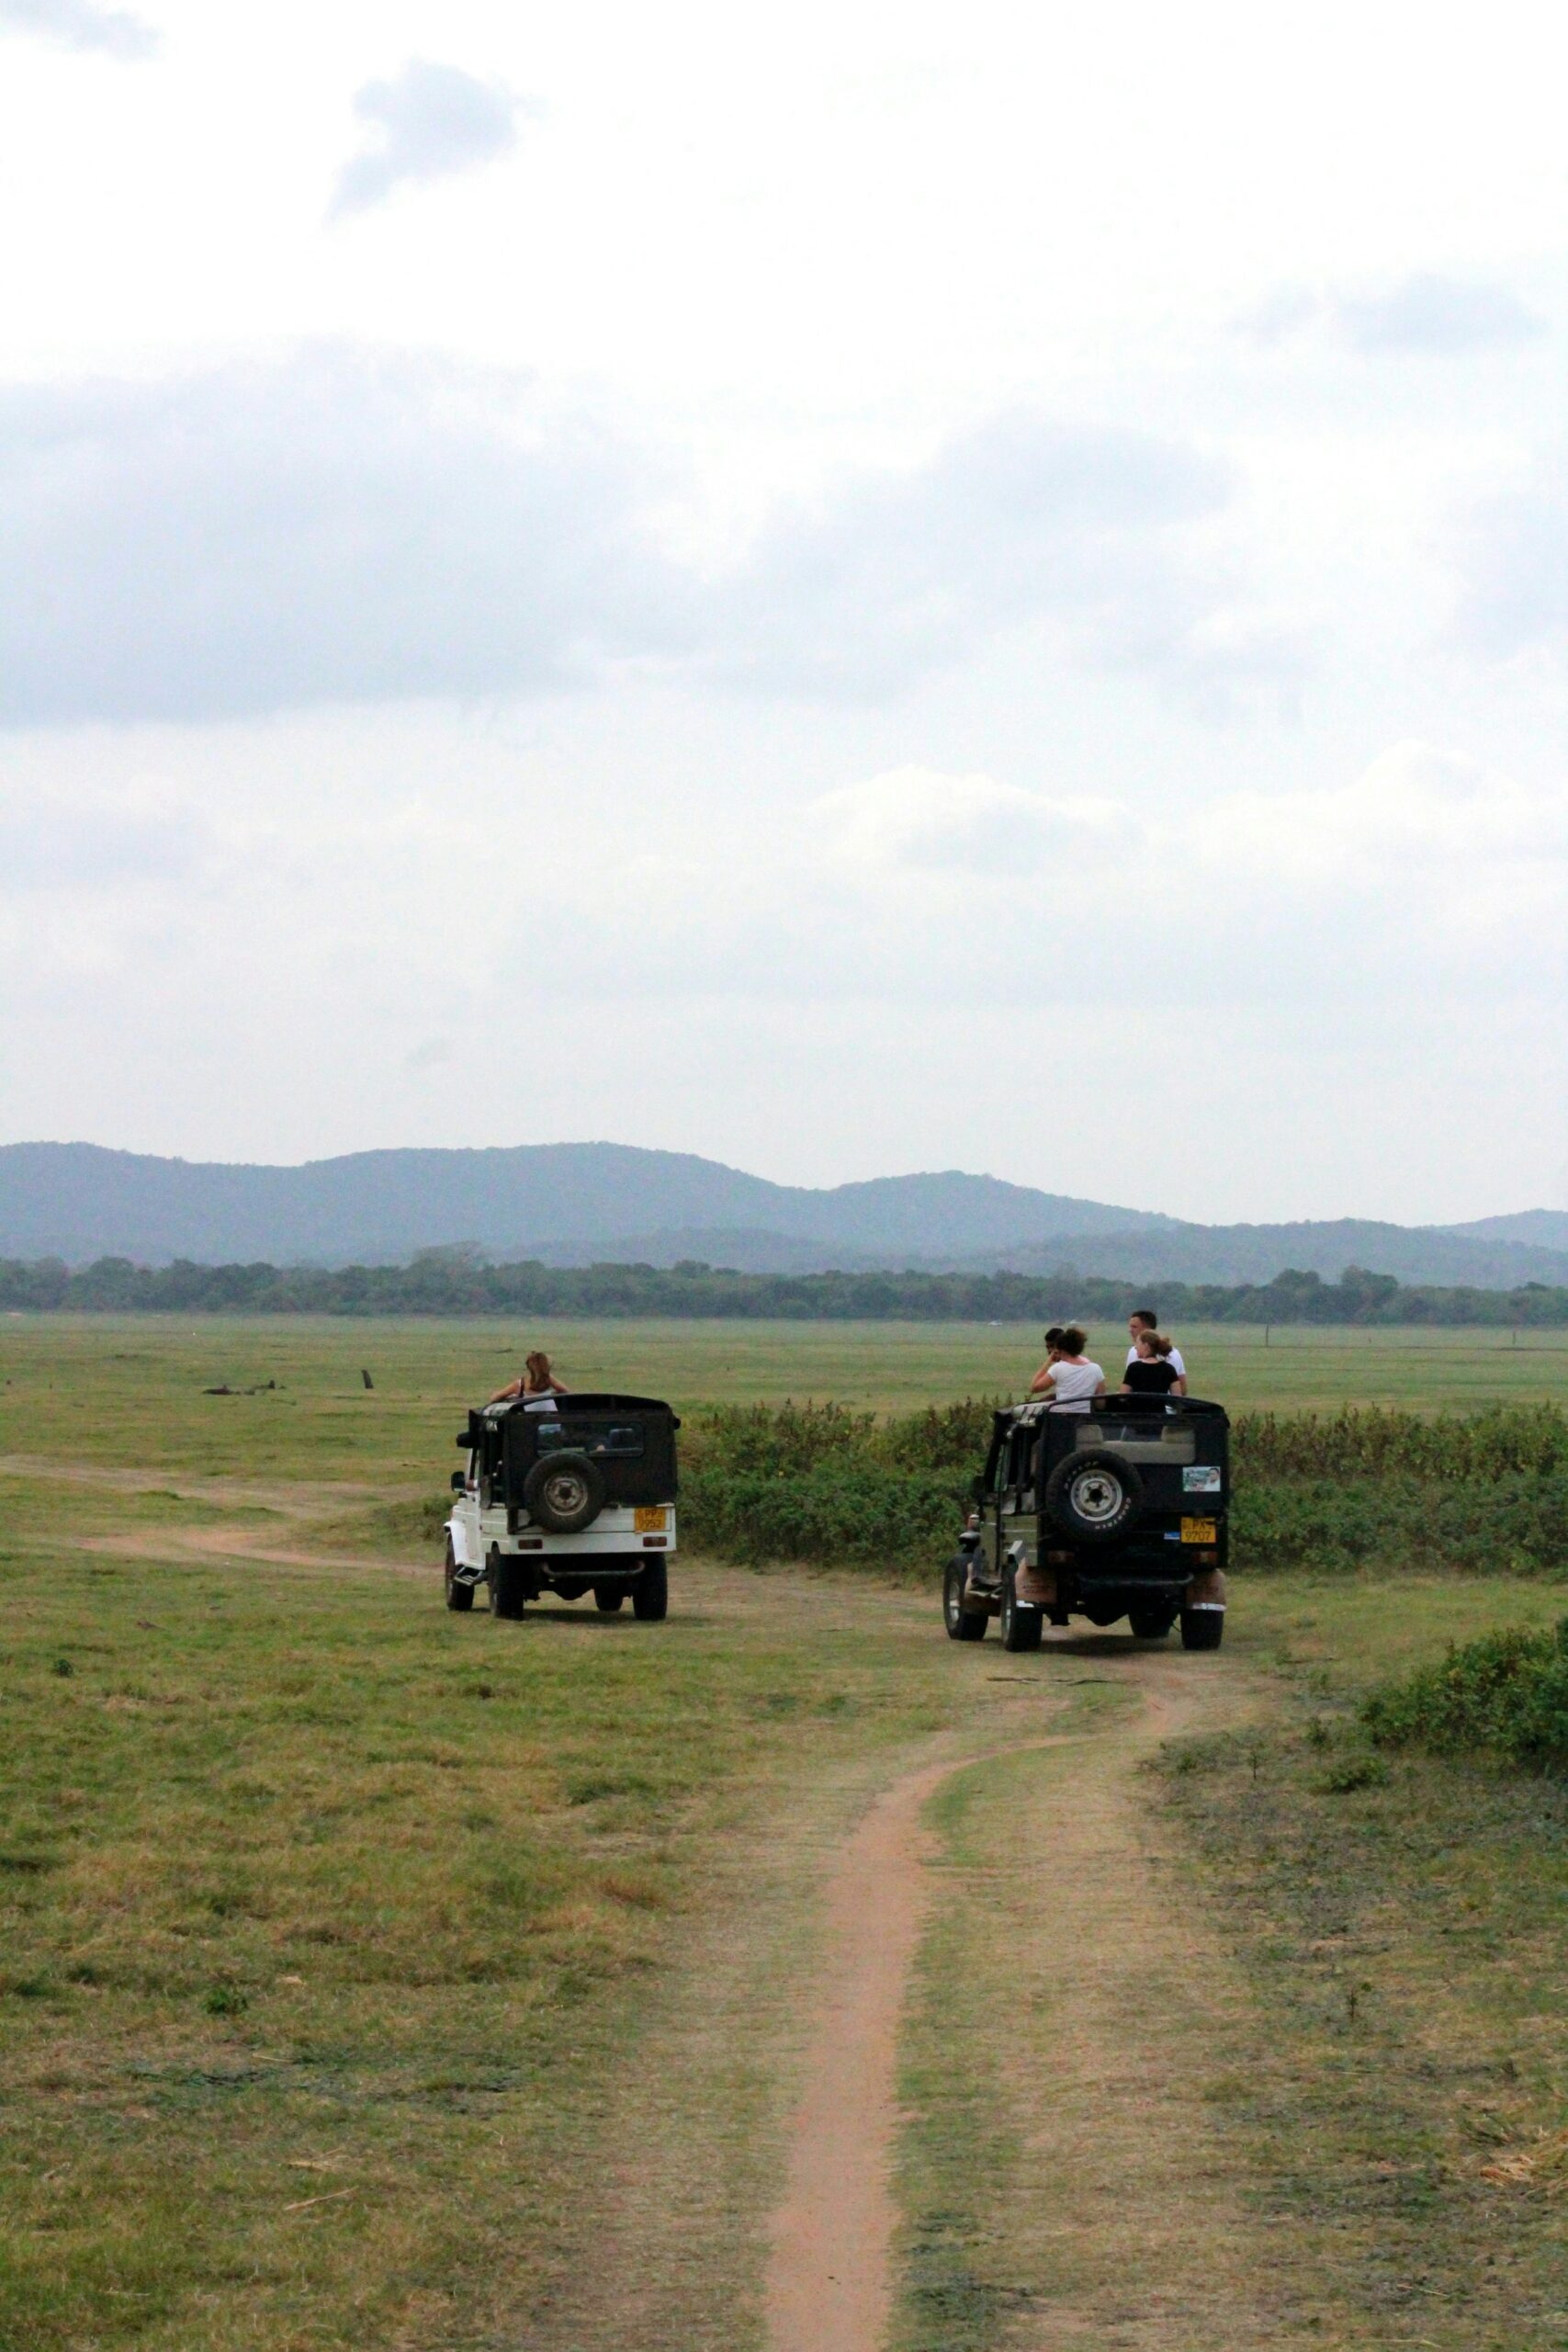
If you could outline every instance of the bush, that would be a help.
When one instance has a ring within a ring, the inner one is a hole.
[[[831,1403],[714,1407],[689,1420],[682,1440],[682,1460],[705,1469],[792,1476],[829,1463],[879,1466],[912,1473],[960,1473],[965,1482],[983,1464],[999,1399],[984,1396],[926,1408],[880,1423],[874,1415]]]
[[[862,1461],[848,1464],[830,1463],[792,1476],[759,1470],[697,1469],[682,1474],[681,1495],[682,1535],[694,1546],[748,1565],[781,1559],[909,1566],[943,1560],[951,1550],[964,1508],[962,1484],[936,1475],[902,1473]]]
[[[1429,1416],[1377,1408],[1348,1408],[1331,1415],[1243,1414],[1233,1424],[1233,1454],[1237,1481],[1401,1474],[1439,1483],[1467,1483],[1568,1473],[1568,1416],[1555,1405],[1492,1407],[1472,1415]]]
[[[1568,1564],[1568,1415],[1544,1405],[1431,1419],[1374,1408],[1350,1408],[1332,1416],[1240,1416],[1234,1426],[1233,1566],[1256,1572],[1285,1567],[1341,1574],[1365,1566],[1553,1574]],[[691,1418],[682,1438],[682,1528],[692,1545],[748,1562],[774,1558],[938,1566],[968,1507],[969,1480],[983,1464],[998,1399],[981,1396],[878,1421],[874,1415],[830,1403],[722,1407]]]
[[[997,1400],[971,1398],[878,1422],[874,1415],[830,1404],[718,1408],[693,1419],[682,1438],[682,1533],[693,1545],[747,1564],[788,1559],[908,1567],[945,1559],[967,1507],[969,1481],[984,1462]]]
[[[1363,1719],[1374,1741],[1382,1746],[1416,1745],[1444,1754],[1491,1754],[1514,1764],[1540,1770],[1568,1770],[1568,1617],[1540,1633],[1501,1632],[1450,1648],[1442,1664],[1382,1685],[1363,1702]]]
[[[1568,1562],[1568,1472],[1533,1477],[1518,1474],[1457,1484],[1404,1475],[1307,1479],[1269,1478],[1241,1472],[1231,1514],[1234,1564],[1258,1571],[1286,1567],[1346,1572],[1374,1562],[1383,1567],[1461,1569],[1469,1572],[1560,1573]]]

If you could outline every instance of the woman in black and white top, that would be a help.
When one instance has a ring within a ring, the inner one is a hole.
[[[1167,1395],[1179,1387],[1181,1379],[1171,1360],[1173,1351],[1170,1342],[1153,1330],[1144,1329],[1139,1331],[1131,1358],[1125,1368],[1122,1393]]]
[[[1125,1362],[1129,1368],[1137,1360],[1138,1342],[1144,1331],[1154,1332],[1157,1330],[1157,1312],[1152,1306],[1134,1310],[1128,1319],[1129,1342]],[[1173,1393],[1184,1396],[1187,1393],[1187,1379],[1185,1363],[1180,1351],[1172,1342],[1167,1340],[1164,1347],[1176,1377]]]

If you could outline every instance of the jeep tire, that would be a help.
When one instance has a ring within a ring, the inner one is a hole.
[[[666,1618],[668,1611],[668,1580],[666,1561],[661,1557],[649,1561],[632,1585],[632,1596],[635,1617],[642,1622],[660,1622]]]
[[[1182,1609],[1180,1612],[1180,1632],[1183,1649],[1190,1651],[1213,1651],[1220,1648],[1223,1639],[1225,1611],[1223,1608],[1211,1605]]]
[[[515,1620],[524,1616],[525,1600],[521,1565],[515,1555],[507,1555],[492,1545],[489,1559],[488,1571],[491,1613],[495,1618]]]
[[[607,1497],[604,1474],[587,1453],[564,1452],[543,1456],[528,1472],[523,1489],[523,1501],[533,1521],[548,1533],[568,1534],[582,1532],[600,1515]]]
[[[945,1573],[943,1593],[943,1612],[946,1630],[950,1638],[958,1641],[976,1642],[983,1639],[988,1628],[988,1611],[964,1607],[964,1596],[968,1579],[969,1561],[962,1553],[951,1559]]]
[[[1120,1455],[1105,1448],[1089,1448],[1067,1454],[1052,1471],[1046,1482],[1043,1498],[1046,1513],[1065,1534],[1077,1544],[1101,1544],[1122,1540],[1141,1514],[1144,1503],[1144,1487],[1135,1466]]]
[[[1041,1645],[1044,1624],[1043,1609],[1021,1605],[1017,1600],[1015,1574],[1010,1570],[1004,1580],[1000,1615],[1001,1644],[1006,1652],[1016,1653],[1037,1650]]]

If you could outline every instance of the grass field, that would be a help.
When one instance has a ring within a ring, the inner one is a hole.
[[[513,1377],[526,1345],[545,1345],[569,1386],[611,1386],[667,1396],[682,1408],[740,1399],[827,1398],[886,1412],[971,1395],[1021,1393],[1041,1357],[1035,1328],[865,1324],[539,1323],[525,1332],[486,1322],[43,1317],[0,1318],[0,1451],[249,1476],[276,1469],[344,1482],[370,1476],[442,1482],[457,1458],[451,1442],[468,1407]],[[1348,1402],[1465,1410],[1493,1401],[1568,1400],[1568,1342],[1545,1335],[1450,1332],[1293,1330],[1272,1338],[1213,1327],[1181,1333],[1195,1393],[1213,1396],[1235,1409],[1328,1410]],[[1126,1347],[1122,1332],[1107,1328],[1090,1335],[1110,1372]],[[209,1398],[202,1390],[217,1385],[257,1393]]]
[[[440,1485],[464,1406],[512,1369],[520,1335],[474,1326],[36,1321],[0,1328],[0,2344],[21,2352],[761,2352],[767,2216],[779,2192],[804,2033],[829,1975],[815,1904],[822,1871],[873,1792],[916,1758],[971,1758],[931,1809],[938,1859],[903,2039],[893,2342],[908,2352],[1190,2352],[1193,2344],[1560,2352],[1568,2326],[1554,2154],[1568,2123],[1561,1938],[1568,1817],[1550,1786],[1416,1758],[1368,1758],[1352,1712],[1366,1681],[1488,1625],[1550,1623],[1565,1597],[1550,1580],[1280,1577],[1239,1591],[1221,1657],[1187,1659],[1081,1633],[1030,1659],[947,1643],[923,1590],[681,1561],[667,1626],[545,1608],[516,1626],[444,1611],[434,1557],[384,1506]],[[1030,1333],[592,1325],[547,1334],[569,1380],[617,1379],[694,1405],[735,1395],[838,1394],[887,1408],[1007,1382]],[[1299,1401],[1412,1400],[1416,1348],[1301,1336]],[[1559,1395],[1553,1352],[1450,1350],[1453,1399]]]

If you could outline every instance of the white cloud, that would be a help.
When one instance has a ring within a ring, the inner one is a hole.
[[[133,783],[118,788],[88,789],[62,801],[51,796],[13,790],[0,808],[0,869],[5,895],[105,893],[120,902],[154,884],[184,882],[201,871],[212,840],[205,816],[170,789]]]
[[[1525,469],[1517,487],[1478,503],[1464,520],[1458,550],[1461,578],[1459,625],[1464,641],[1484,653],[1507,657],[1534,648],[1560,657],[1568,654],[1568,448],[1561,446],[1545,451]]]
[[[95,5],[95,0],[0,0],[0,28],[36,33],[65,47],[85,51],[99,51],[122,60],[139,60],[155,53],[159,45],[158,34],[141,19],[128,10]]]
[[[1360,356],[1408,356],[1445,357],[1509,347],[1537,339],[1546,333],[1546,323],[1504,280],[1452,277],[1421,270],[1374,289],[1344,288],[1322,293],[1299,285],[1279,287],[1243,312],[1237,322],[1240,331],[1263,346],[1276,345],[1317,329]]]
[[[860,872],[874,879],[902,871],[942,877],[1034,875],[1053,853],[1070,854],[1094,849],[1114,831],[1124,814],[1114,802],[1054,797],[978,774],[953,775],[910,766],[836,789],[818,798],[813,809],[828,857],[847,872]]]
[[[520,99],[499,82],[482,80],[457,67],[415,57],[394,77],[368,82],[355,94],[354,111],[371,134],[371,143],[344,165],[332,205],[334,217],[359,211],[382,202],[398,186],[447,177],[495,160],[515,147]]]
[[[1225,637],[1224,610],[1188,532],[1224,504],[1224,470],[1176,442],[1009,415],[939,449],[924,467],[860,471],[834,486],[818,512],[772,522],[728,571],[706,576],[659,551],[651,524],[674,479],[657,456],[542,406],[524,381],[393,356],[328,347],[176,379],[9,388],[0,399],[0,722],[226,716],[333,702],[549,691],[595,678],[618,657],[683,663],[753,691],[864,703],[902,693],[1010,628],[1046,620],[1060,657],[1151,672],[1192,688],[1281,667],[1271,638]]]
[[[1377,294],[1340,297],[1332,308],[1336,324],[1351,347],[1363,354],[1406,353],[1445,356],[1516,345],[1544,334],[1544,324],[1506,284],[1418,273]]]
[[[1125,429],[1065,426],[1022,411],[993,418],[947,443],[921,466],[863,471],[835,484],[817,510],[784,514],[768,525],[727,596],[729,640],[717,666],[759,689],[856,700],[897,690],[936,666],[956,662],[1000,629],[1050,615],[1072,642],[1112,667],[1178,666],[1213,599],[1183,546],[1183,531],[1223,509],[1231,490],[1224,465],[1177,441]]]

